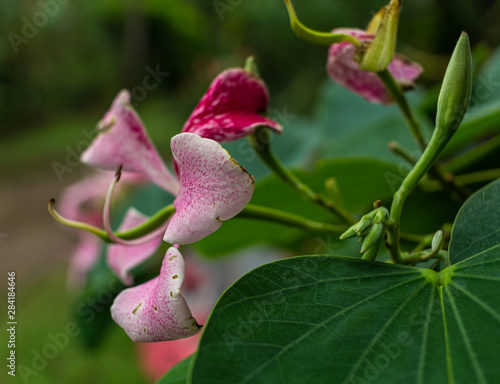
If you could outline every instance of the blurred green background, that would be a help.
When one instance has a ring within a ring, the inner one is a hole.
[[[69,254],[77,238],[55,225],[46,212],[47,201],[87,172],[84,166],[72,167],[59,178],[53,170],[54,161],[65,165],[69,151],[82,152],[77,145],[85,139],[84,130],[91,131],[120,89],[131,88],[133,100],[161,153],[167,157],[169,138],[180,130],[184,122],[213,78],[226,67],[243,65],[246,56],[255,55],[262,75],[270,90],[272,108],[306,117],[313,112],[320,86],[328,79],[325,69],[327,47],[311,46],[299,40],[290,31],[285,8],[281,0],[145,0],[61,1],[54,0],[28,1],[3,0],[0,4],[1,32],[0,45],[0,250],[2,271],[13,270],[17,271],[18,301],[17,365],[30,366],[34,350],[39,352],[49,340],[47,334],[60,332],[72,317],[74,301],[66,289],[65,277]],[[500,41],[500,1],[486,0],[416,0],[404,1],[400,25],[399,50],[424,66],[425,72],[419,86],[430,88],[439,83],[451,52],[461,31],[467,31],[475,50],[476,63],[480,63]],[[28,379],[33,383],[135,383],[147,381],[136,360],[136,349],[120,329],[115,326],[98,350],[87,350],[75,339],[42,370]],[[306,25],[319,30],[328,30],[340,26],[363,28],[385,1],[351,0],[294,0],[297,13]],[[143,80],[152,69],[164,73],[155,89],[144,91]],[[2,333],[2,357],[7,353]]]

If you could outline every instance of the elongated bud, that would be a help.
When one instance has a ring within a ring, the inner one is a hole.
[[[385,229],[384,224],[380,223],[375,223],[370,229],[370,230],[364,240],[361,249],[361,253],[365,252],[379,242],[380,239],[383,234]]]
[[[357,236],[356,228],[358,224],[359,223],[357,223],[353,225],[338,238],[341,240],[347,239],[352,237]]]
[[[431,247],[433,253],[437,253],[442,248],[443,242],[443,232],[444,231],[440,230],[436,232],[432,240]]]
[[[389,4],[380,9],[373,17],[367,29],[367,32],[374,35],[374,39],[365,52],[360,63],[360,68],[365,71],[374,72],[379,72],[385,70],[394,57],[397,35],[398,22],[401,5],[401,0],[391,0]]]
[[[361,220],[357,224],[355,229],[359,236],[365,235],[365,233],[370,226],[372,225],[374,216],[375,215],[373,211],[363,216]]]
[[[436,122],[436,129],[440,134],[441,140],[448,142],[461,123],[466,112],[471,98],[472,80],[472,60],[468,36],[464,31],[460,37],[455,48],[447,68],[439,96],[437,109]]]
[[[292,30],[298,37],[307,42],[319,45],[329,45],[342,42],[350,42],[358,48],[361,44],[358,39],[347,34],[341,33],[321,32],[310,29],[301,23],[296,14],[292,4],[291,0],[283,0],[287,8],[290,19],[290,23]]]

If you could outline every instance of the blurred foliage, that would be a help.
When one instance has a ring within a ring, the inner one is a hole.
[[[312,46],[298,40],[289,30],[288,18],[281,0],[228,1],[187,0],[172,2],[154,0],[121,2],[116,0],[93,2],[71,1],[61,5],[57,0],[25,1],[6,0],[0,6],[4,39],[0,39],[0,110],[3,130],[13,134],[69,114],[73,117],[88,116],[90,110],[102,110],[120,89],[141,85],[148,66],[154,68],[158,65],[170,75],[150,94],[156,98],[176,95],[178,112],[186,117],[212,78],[225,67],[241,65],[247,55],[256,54],[264,78],[269,85],[275,103],[299,113],[309,113],[316,94],[317,85],[326,75],[324,71],[326,47]],[[400,35],[401,49],[433,70],[429,71],[430,80],[437,80],[436,72],[441,73],[447,60],[439,55],[449,53],[461,29],[469,32],[472,41],[495,45],[500,42],[496,17],[500,11],[500,3],[491,0],[471,1],[422,0],[404,3]],[[364,27],[372,15],[385,1],[369,1],[295,0],[298,15],[311,27],[324,30],[342,26]],[[14,48],[11,40],[14,33],[24,39],[24,25],[38,21],[39,27],[34,25],[36,32]]]

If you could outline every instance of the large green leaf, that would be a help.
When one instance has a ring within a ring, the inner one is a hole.
[[[161,379],[156,382],[156,384],[186,384],[188,377],[188,371],[192,362],[193,355],[183,360],[170,369]]]
[[[475,255],[488,250],[500,243],[500,180],[492,183],[488,186],[476,192],[460,210],[452,232],[452,240],[450,246],[450,258],[452,264],[471,258]]]
[[[398,167],[391,164],[372,159],[334,159],[319,162],[312,172],[300,171],[296,172],[299,177],[316,191],[324,192],[324,184],[326,179],[333,176],[337,179],[345,207],[352,212],[363,212],[369,209],[375,200],[389,198],[399,186],[403,178]],[[302,232],[279,224],[245,219],[234,218],[223,223],[221,229],[196,244],[197,248],[205,255],[215,256],[224,254],[257,242],[283,246],[297,238]],[[315,220],[331,220],[332,216],[320,208],[304,200],[281,181],[272,176],[258,182],[251,203],[288,211]]]
[[[225,292],[217,304],[204,330],[192,372],[191,383],[288,383],[497,383],[500,376],[498,357],[500,349],[500,248],[498,182],[490,185],[468,200],[456,220],[450,251],[452,261],[460,260],[439,273],[431,270],[380,263],[372,263],[345,257],[307,256],[287,259],[265,265],[244,276]],[[479,227],[478,236],[472,238],[472,246],[457,239],[464,234],[458,231],[466,225]],[[490,230],[481,223],[495,222],[493,233],[482,233],[488,242],[478,242],[480,230]],[[475,208],[481,213],[471,220]],[[471,249],[466,255],[463,248]]]

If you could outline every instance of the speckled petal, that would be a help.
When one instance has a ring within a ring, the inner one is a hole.
[[[254,181],[252,176],[234,160],[224,148],[215,141],[190,133],[183,133],[173,137],[171,141],[173,156],[178,166],[181,182],[179,194],[174,202],[176,212],[172,218],[164,236],[165,241],[172,244],[188,244],[198,241],[216,231],[221,225],[221,221],[228,220],[240,212],[250,200],[254,189]]]
[[[269,96],[266,85],[263,81],[242,68],[233,68],[222,72],[212,83],[184,126],[182,132],[188,132],[195,133],[202,137],[209,138],[221,142],[227,142],[236,140],[252,133],[257,126],[265,126],[277,132],[281,134],[282,128],[277,122],[259,115],[268,109]]]
[[[371,102],[383,104],[390,104],[394,101],[381,81],[375,73],[367,72],[360,70],[358,62],[355,61],[356,48],[350,43],[344,42],[331,45],[329,51],[327,65],[327,70],[331,78],[337,83],[352,92],[357,94]],[[405,90],[414,86],[414,81],[419,77],[422,72],[421,66],[399,55],[395,55],[388,68],[398,84]],[[369,34],[362,30],[343,28],[333,30],[333,32],[340,33],[347,33],[363,41],[368,42],[373,39],[373,35]]]
[[[133,246],[129,246],[118,244],[110,245],[107,254],[107,261],[109,266],[125,285],[133,285],[133,279],[129,272],[133,268],[153,255],[159,246],[162,240],[162,236],[161,235],[157,238],[142,244]],[[132,228],[146,221],[147,217],[143,215],[134,208],[130,208],[127,212],[124,219],[119,228],[119,232],[122,232]]]
[[[166,253],[161,270],[160,275],[154,279],[136,287],[125,289],[115,299],[111,309],[111,314],[114,321],[123,328],[129,337],[136,342],[152,342],[174,340],[195,335],[201,328],[193,317],[185,299],[180,293],[180,289],[184,280],[185,268],[183,257],[176,248],[172,247]]]
[[[99,134],[81,156],[82,162],[101,169],[110,170],[115,170],[123,164],[123,170],[141,174],[149,180],[173,194],[178,192],[178,183],[167,168],[150,139],[138,115],[130,104],[130,93],[123,89],[115,99],[110,109],[98,125]]]

